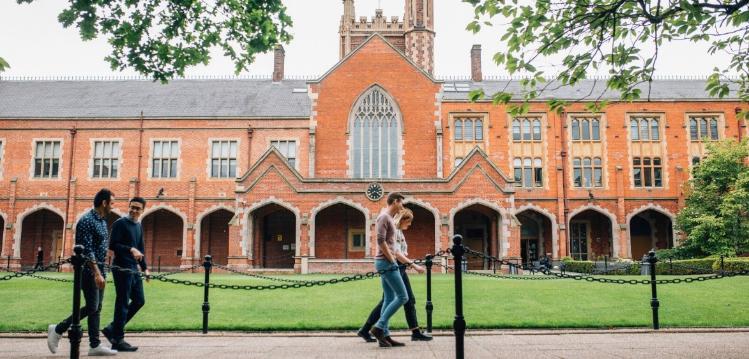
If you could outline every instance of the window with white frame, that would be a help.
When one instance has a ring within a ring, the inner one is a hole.
[[[715,141],[719,140],[720,134],[719,136],[718,116],[689,116],[690,140],[694,142],[699,141]]]
[[[296,159],[297,145],[295,140],[275,140],[271,141],[271,145],[278,149],[280,153],[284,156],[291,167],[296,168]]]
[[[646,141],[659,142],[660,140],[660,120],[658,117],[638,116],[633,116],[630,120],[630,135],[632,141],[648,142]]]
[[[401,138],[401,126],[400,122],[401,116],[392,98],[380,86],[374,86],[358,98],[349,122],[350,135],[350,150],[349,154],[352,178],[399,178],[399,149]]]
[[[365,233],[363,229],[353,229],[349,231],[349,236],[348,251],[364,251],[366,246],[365,242]]]
[[[237,158],[237,150],[238,142],[230,140],[218,140],[212,141],[211,148],[211,177],[216,178],[236,178]]]
[[[179,146],[179,142],[175,140],[158,140],[153,141],[152,154],[152,163],[151,174],[153,178],[176,178],[178,174]]]
[[[583,117],[573,117],[571,121],[571,136],[573,141],[600,141],[601,138],[600,133],[601,122],[599,118]]]
[[[119,171],[120,143],[117,141],[103,140],[105,141],[94,141],[93,146],[92,170],[91,172],[92,178],[117,178]]]
[[[534,158],[528,157],[522,158],[516,157],[513,161],[515,186],[530,188],[543,186],[543,167],[541,158]]]
[[[454,157],[454,168],[458,166],[469,153],[476,147],[484,149],[485,145],[485,124],[484,117],[480,115],[472,115],[468,116],[462,115],[457,115],[452,117],[453,139],[451,144],[452,148],[452,154]]]
[[[58,178],[60,170],[61,144],[61,141],[36,141],[35,144],[34,169],[34,178]]]
[[[652,187],[663,187],[662,174],[662,163],[660,157],[633,157],[633,177],[634,187],[643,187],[647,188]]]
[[[603,180],[602,161],[600,157],[592,157],[594,158],[586,157],[575,157],[573,160],[573,172],[574,186],[587,188],[598,187],[603,187]]]
[[[513,142],[540,142],[542,138],[542,123],[540,118],[536,117],[518,117],[513,119],[512,124],[512,136]]]

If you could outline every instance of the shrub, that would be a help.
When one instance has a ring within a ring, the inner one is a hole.
[[[683,275],[704,274],[713,273],[713,265],[716,261],[716,258],[707,257],[709,258],[680,260],[660,260],[656,266],[656,274],[677,275]]]
[[[568,272],[583,273],[592,273],[595,266],[594,262],[590,261],[579,261],[573,260],[569,257],[565,257],[562,261],[564,266],[564,270]]]
[[[725,258],[724,261],[723,270],[729,272],[740,271],[745,270],[749,270],[749,258]],[[715,271],[721,271],[720,264],[720,258],[713,263],[712,268]]]

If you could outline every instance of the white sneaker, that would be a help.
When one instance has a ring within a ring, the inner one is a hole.
[[[55,330],[56,326],[55,324],[50,324],[48,327],[48,332],[47,341],[48,347],[51,353],[56,353],[62,335],[58,334],[57,334]]]
[[[89,356],[112,356],[117,354],[117,350],[112,349],[103,345],[104,344],[100,344],[100,345],[94,348],[89,348],[88,355]]]

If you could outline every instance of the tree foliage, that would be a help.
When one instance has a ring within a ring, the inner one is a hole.
[[[7,69],[11,67],[9,65],[1,56],[0,59],[0,72],[2,72]]]
[[[280,0],[69,0],[69,7],[63,10],[57,18],[64,28],[76,26],[83,41],[105,35],[112,49],[111,54],[105,58],[113,70],[132,69],[144,75],[163,82],[176,76],[183,76],[187,67],[209,63],[211,48],[217,47],[234,62],[236,73],[243,71],[253,62],[256,54],[266,52],[279,43],[288,41],[292,38],[286,29],[293,24]],[[36,0],[15,0],[19,3],[30,3]]]
[[[678,227],[686,233],[686,239],[682,245],[685,251],[693,255],[703,255],[714,254],[735,255],[749,252],[749,167],[746,162],[749,151],[746,140],[740,143],[733,140],[724,140],[709,147],[709,154],[693,171],[693,177],[686,186],[686,206],[682,209],[677,218]]]
[[[729,67],[722,69],[715,68],[707,81],[706,90],[711,96],[726,97],[734,85],[737,96],[746,102],[749,98],[749,0],[504,0],[462,0],[474,6],[475,18],[466,26],[469,31],[478,32],[485,26],[506,22],[507,27],[500,39],[505,50],[494,55],[494,61],[512,74],[526,74],[528,78],[522,81],[524,105],[536,98],[553,83],[557,86],[574,85],[592,74],[607,75],[606,88],[619,92],[622,100],[629,101],[649,96],[649,87],[656,69],[659,47],[666,41],[686,40],[695,42],[704,41],[711,42],[709,53],[726,52],[732,57]],[[559,72],[548,79],[545,71],[537,69],[539,60],[555,56],[562,57]],[[495,103],[507,103],[510,97],[501,91],[491,95]],[[602,93],[596,98],[592,93],[580,100],[589,100],[593,106],[599,106]],[[563,101],[555,101],[549,105],[554,109],[562,109],[567,103]],[[642,48],[652,46],[655,52],[652,56],[644,54]],[[472,97],[477,99],[486,95],[478,91]],[[513,108],[515,112],[524,110],[522,105]]]

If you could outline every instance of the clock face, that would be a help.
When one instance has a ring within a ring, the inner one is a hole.
[[[367,198],[373,201],[377,201],[383,197],[384,191],[382,187],[379,183],[371,183],[368,187],[365,194],[366,194]]]

